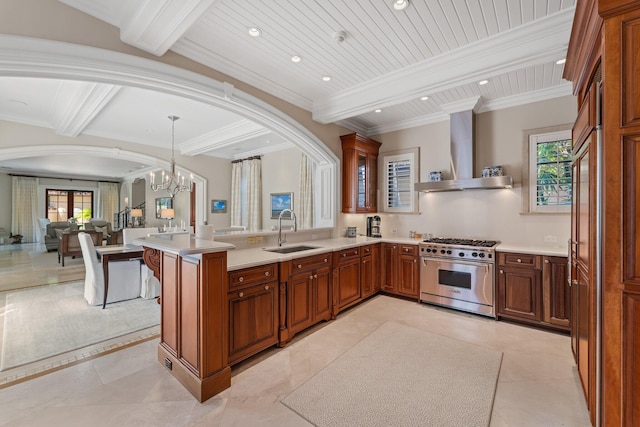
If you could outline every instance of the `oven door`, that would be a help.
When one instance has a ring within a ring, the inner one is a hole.
[[[420,278],[421,296],[425,294],[489,306],[493,307],[494,301],[494,265],[490,263],[459,261],[461,260],[445,260],[436,258],[422,257],[421,272]]]

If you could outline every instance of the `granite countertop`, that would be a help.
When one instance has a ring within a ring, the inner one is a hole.
[[[162,234],[156,234],[134,240],[132,244],[148,247],[170,253],[176,254],[183,257],[189,255],[197,255],[207,253],[230,250],[235,248],[234,244],[210,240],[196,239],[193,235],[187,234],[178,234],[164,233]]]
[[[568,245],[539,245],[517,244],[501,243],[497,246],[496,251],[501,252],[511,252],[531,254],[538,255],[559,256],[568,257]]]
[[[380,242],[410,244],[418,244],[421,239],[401,238],[373,238],[361,236],[354,238],[338,238],[318,240],[314,240],[283,245],[283,248],[305,245],[314,247],[316,248],[302,251],[285,254],[270,252],[264,249],[275,249],[278,247],[273,246],[265,248],[254,248],[233,250],[228,252],[227,270],[230,271],[262,265],[277,262],[288,261],[293,259],[346,249]]]

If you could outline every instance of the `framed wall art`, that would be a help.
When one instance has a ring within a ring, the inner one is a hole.
[[[293,192],[287,193],[271,193],[270,197],[271,201],[271,219],[278,219],[281,212],[285,209],[293,209]],[[282,218],[291,219],[291,215],[289,213],[285,213]]]
[[[227,200],[219,200],[213,199],[211,202],[211,213],[226,213],[227,211]]]

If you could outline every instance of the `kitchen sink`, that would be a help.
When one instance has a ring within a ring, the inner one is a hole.
[[[264,249],[265,251],[277,253],[284,254],[303,251],[315,249],[318,249],[318,247],[312,246],[301,245],[299,246],[281,247],[273,249]]]

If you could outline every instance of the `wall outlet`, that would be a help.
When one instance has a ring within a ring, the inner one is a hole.
[[[255,243],[258,245],[260,245],[264,243],[264,237],[262,236],[256,236],[255,239]]]
[[[544,242],[547,243],[557,243],[558,241],[558,236],[556,235],[545,235],[544,238]]]
[[[248,246],[254,246],[256,243],[256,237],[249,237],[248,236],[247,241]]]
[[[391,232],[392,230],[392,233],[397,233],[397,229],[396,228],[392,228]]]

